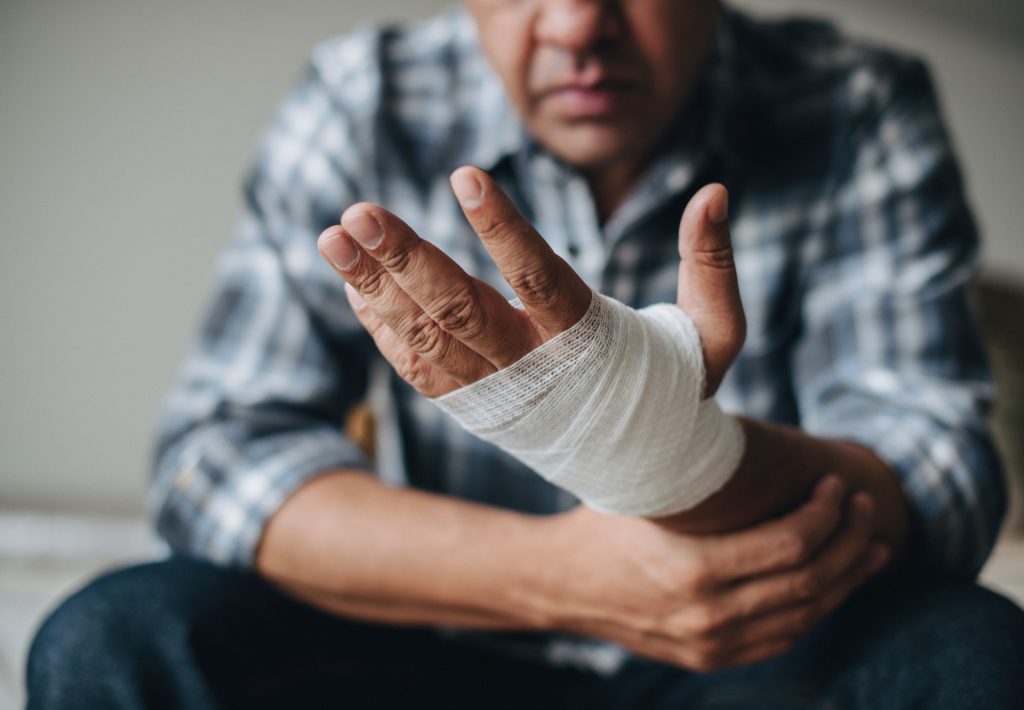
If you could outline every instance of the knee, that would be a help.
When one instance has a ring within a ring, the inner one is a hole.
[[[844,681],[855,681],[853,694],[870,706],[875,703],[885,704],[884,699],[869,695],[884,689],[889,699],[904,694],[904,706],[939,707],[1009,707],[1024,695],[1024,685],[1020,672],[1024,665],[1024,611],[1003,596],[967,580],[932,577],[901,590],[888,608],[879,609],[875,624],[865,623],[865,628],[871,628],[853,661]]]
[[[61,603],[46,619],[38,630],[29,650],[27,666],[27,687],[29,695],[29,707],[51,707],[74,706],[73,699],[80,695],[82,683],[93,683],[105,676],[92,667],[113,654],[119,655],[118,644],[120,635],[116,629],[122,625],[118,608],[109,597],[110,577],[103,577],[91,583]]]
[[[128,694],[144,669],[140,666],[166,654],[168,645],[180,637],[183,643],[190,623],[187,616],[194,611],[194,599],[215,597],[212,587],[217,581],[211,578],[208,585],[203,583],[204,567],[199,563],[181,560],[163,562],[126,568],[102,575],[62,602],[40,626],[29,650],[26,679],[31,707],[88,707],[87,698],[102,698],[109,705],[114,697]]]
[[[934,635],[937,640],[945,640],[947,646],[963,660],[984,663],[990,663],[1009,668],[1024,668],[1024,610],[1005,597],[982,586],[966,582],[954,582],[942,587],[923,601],[922,624],[927,619],[936,626]]]
[[[110,674],[129,672],[132,656],[133,638],[140,632],[131,618],[140,587],[137,568],[129,568],[101,576],[62,602],[42,623],[30,647],[27,666],[27,682],[31,704],[58,707],[70,704],[59,699],[73,700],[87,686],[99,683],[116,684],[117,679]]]
[[[911,668],[919,669],[922,683],[921,697],[929,699],[928,707],[1013,707],[1024,695],[1024,684],[1020,672],[1024,665],[1024,612],[1016,604],[991,590],[959,579],[940,586],[921,600],[921,608],[907,632],[905,649]]]

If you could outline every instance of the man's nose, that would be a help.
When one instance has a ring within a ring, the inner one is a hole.
[[[592,50],[595,46],[613,37],[616,31],[616,2],[607,0],[547,0],[541,3],[542,10],[535,26],[536,37],[539,42],[556,46],[562,49],[576,53]]]

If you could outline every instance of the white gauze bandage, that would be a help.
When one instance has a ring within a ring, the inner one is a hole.
[[[687,315],[674,304],[658,304],[637,310],[595,292],[587,312],[576,324],[505,368],[432,401],[470,432],[512,454],[550,482],[568,491],[593,508],[605,512],[648,517],[667,515],[693,507],[723,487],[739,464],[745,445],[742,429],[736,420],[722,411],[713,399],[702,400],[704,372],[703,356],[698,331]]]

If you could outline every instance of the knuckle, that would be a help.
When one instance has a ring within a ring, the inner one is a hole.
[[[726,616],[717,605],[708,605],[701,605],[695,608],[692,613],[692,617],[690,622],[692,631],[697,637],[705,640],[715,637],[726,625],[728,620]]]
[[[386,288],[387,280],[385,271],[381,269],[376,268],[362,274],[357,280],[353,282],[353,286],[357,289],[364,298],[373,299],[381,297]]]
[[[680,585],[683,589],[695,590],[702,590],[710,587],[715,583],[714,569],[708,559],[702,556],[696,556],[692,559],[688,560],[687,564],[681,567],[678,572]]]
[[[428,318],[418,318],[407,331],[405,339],[410,348],[416,352],[429,357],[440,353],[444,343],[443,333],[438,325],[432,320]]]
[[[409,352],[401,356],[395,364],[395,368],[400,377],[416,389],[420,390],[428,386],[429,380],[429,369],[426,363],[415,353]]]
[[[685,639],[690,635],[691,629],[689,622],[685,615],[679,614],[674,614],[666,619],[655,628],[649,628],[644,630],[650,633],[663,633],[674,639]]]
[[[696,250],[693,254],[693,258],[694,262],[701,266],[723,271],[731,271],[735,269],[734,254],[731,246],[717,246]]]
[[[484,214],[479,217],[475,226],[475,230],[481,238],[490,241],[497,241],[502,239],[510,233],[506,222],[491,215]]]
[[[378,262],[389,272],[400,273],[406,271],[415,254],[421,245],[421,241],[418,238],[410,243],[401,243],[393,246],[385,252],[376,257]]]
[[[779,547],[781,551],[781,555],[786,563],[792,564],[796,564],[805,560],[810,550],[810,546],[809,542],[803,535],[798,532],[790,532],[781,539]]]
[[[559,295],[558,288],[560,277],[554,268],[539,267],[510,274],[507,279],[508,283],[521,298],[535,304],[543,306],[550,305],[556,301]]]
[[[468,338],[472,338],[480,334],[483,328],[483,319],[476,300],[470,287],[461,287],[460,289],[446,298],[443,305],[437,310],[436,321],[441,329],[450,333],[457,334]]]

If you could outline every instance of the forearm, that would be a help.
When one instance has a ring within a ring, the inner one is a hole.
[[[723,532],[748,526],[793,509],[808,497],[816,482],[828,474],[837,474],[843,479],[849,491],[864,491],[871,495],[875,505],[874,520],[879,539],[891,546],[894,560],[900,556],[905,546],[910,522],[909,507],[897,480],[886,463],[869,450],[857,444],[814,437],[797,428],[761,421],[743,418],[741,422],[746,436],[746,451],[736,472],[722,489],[693,509],[659,520],[673,529],[689,533]]]
[[[551,587],[551,566],[545,564],[545,519],[412,490],[389,487],[358,471],[337,471],[312,480],[291,497],[272,518],[266,530],[255,563],[259,572],[289,593],[326,610],[346,616],[390,623],[448,625],[497,629],[543,629],[551,625],[548,597],[541,591]]]

